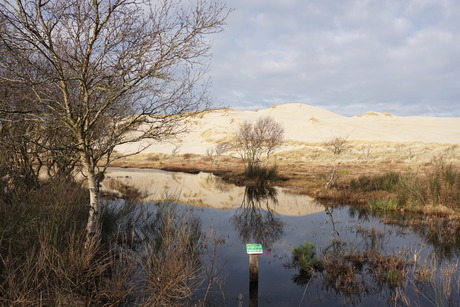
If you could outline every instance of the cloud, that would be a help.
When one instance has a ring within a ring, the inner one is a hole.
[[[254,109],[280,103],[301,102],[328,108],[346,116],[371,110],[394,113],[400,115],[437,115],[460,116],[460,65],[458,59],[460,52],[460,20],[460,3],[455,0],[409,0],[405,1],[383,0],[330,0],[314,1],[288,0],[228,0],[228,6],[236,9],[228,19],[226,30],[214,37],[213,58],[210,70],[213,86],[211,92],[216,104],[241,109]]]

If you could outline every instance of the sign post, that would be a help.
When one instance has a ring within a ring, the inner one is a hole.
[[[262,244],[246,244],[246,250],[249,257],[249,286],[250,298],[249,307],[258,307],[258,256],[263,253]]]
[[[261,244],[246,244],[246,249],[247,253],[249,256],[249,271],[250,281],[258,281],[258,255],[263,253],[262,246]]]

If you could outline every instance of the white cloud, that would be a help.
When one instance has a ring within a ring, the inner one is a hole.
[[[213,83],[212,94],[218,103],[231,107],[255,109],[281,103],[302,102],[329,108],[333,111],[347,115],[373,110],[404,115],[441,115],[460,116],[460,66],[458,59],[460,52],[460,2],[453,0],[409,0],[405,1],[383,0],[324,0],[320,1],[306,0],[229,0],[228,5],[236,9],[229,18],[225,33],[216,35],[213,50],[214,56],[211,68]]]

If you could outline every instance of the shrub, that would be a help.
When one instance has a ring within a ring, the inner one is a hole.
[[[443,165],[441,166],[437,166],[434,170],[426,172],[424,175],[407,175],[400,183],[400,187],[398,190],[398,197],[401,202],[415,206],[438,205],[442,205],[452,209],[457,210],[460,208],[460,171],[451,165]]]
[[[267,164],[270,157],[278,147],[282,144],[284,137],[284,130],[283,126],[270,117],[263,117],[258,119],[256,123],[252,124],[248,122],[244,122],[240,127],[233,140],[232,145],[234,150],[239,154],[245,165],[246,172],[250,174],[260,168],[262,160],[265,160]]]
[[[357,179],[351,181],[350,187],[352,191],[372,192],[379,191],[385,191],[391,194],[392,197],[387,199],[374,199],[367,202],[373,209],[384,210],[393,210],[403,206],[419,207],[424,206],[436,206],[441,205],[457,211],[460,207],[460,170],[452,165],[437,162],[434,166],[434,168],[423,173],[412,173],[403,175],[393,172],[373,177],[367,176],[362,176]]]
[[[313,269],[319,265],[319,261],[316,257],[315,245],[312,243],[307,241],[302,244],[294,248],[292,252],[293,258],[293,263],[297,266],[303,271],[308,271]]]
[[[276,180],[278,177],[278,170],[276,166],[269,168],[255,167],[251,169],[246,171],[246,174],[247,178],[256,180],[261,183],[269,181]]]

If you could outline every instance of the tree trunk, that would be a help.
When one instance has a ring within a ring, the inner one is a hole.
[[[84,167],[86,172],[89,193],[90,199],[89,206],[88,219],[86,227],[86,236],[85,249],[95,245],[99,238],[100,233],[99,216],[100,212],[99,207],[99,183],[93,168],[88,164],[90,163],[85,163]]]
[[[335,184],[337,177],[337,169],[341,162],[338,162],[333,164],[333,169],[330,175],[330,177],[325,186],[326,189],[330,188],[335,186]]]

